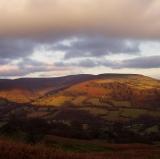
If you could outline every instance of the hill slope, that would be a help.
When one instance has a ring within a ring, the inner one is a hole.
[[[6,79],[0,80],[0,96],[1,98],[5,98],[11,101],[13,101],[19,103],[29,103],[33,100],[42,96],[48,93],[49,92],[54,92],[59,90],[70,86],[77,83],[90,79],[91,79],[95,76],[89,75],[73,75],[69,76],[52,78],[26,78],[11,80],[4,80]]]
[[[99,75],[95,78],[88,81],[82,82],[71,86],[56,93],[51,93],[33,102],[34,105],[48,106],[59,107],[66,106],[70,107],[71,106],[77,109],[86,111],[97,116],[100,116],[105,119],[113,121],[118,120],[125,121],[129,119],[134,119],[143,116],[160,117],[159,108],[160,110],[160,81],[147,77],[139,75],[110,75],[105,74],[103,75]]]
[[[57,93],[51,93],[48,95],[43,97],[35,102],[35,104],[42,105],[44,105],[61,106],[67,102],[69,102],[74,105],[81,106],[87,105],[102,106],[117,106],[132,107],[130,106],[139,107],[156,107],[160,106],[160,81],[147,77],[138,75],[121,75],[117,76],[113,75],[114,76],[103,75],[99,75],[94,79],[76,84],[73,85],[68,88],[62,90]]]
[[[160,81],[140,75],[103,74],[101,75],[82,75],[68,76],[59,78],[43,79],[29,79],[7,80],[1,80],[0,92],[6,92],[6,96],[0,95],[0,108],[3,112],[0,121],[0,132],[15,136],[13,135],[20,131],[22,136],[30,137],[30,130],[35,131],[35,135],[44,132],[44,135],[55,135],[68,137],[93,139],[96,138],[105,139],[109,142],[121,143],[136,142],[154,143],[160,140]],[[13,93],[13,89],[21,90],[21,93]],[[11,102],[8,101],[15,101],[19,103]],[[43,93],[38,93],[43,90]],[[28,102],[27,105],[23,103]]]

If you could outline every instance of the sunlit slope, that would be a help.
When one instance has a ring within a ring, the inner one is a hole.
[[[118,107],[138,107],[136,108],[145,107],[156,107],[160,106],[160,82],[151,78],[143,76],[138,75],[114,76],[100,75],[95,79],[76,84],[57,93],[48,95],[41,98],[34,102],[34,104],[40,105],[63,106],[71,104],[69,105],[81,106],[90,105],[95,106]]]
[[[92,75],[73,75],[69,76],[52,78],[27,78],[11,80],[0,80],[0,97],[12,101],[19,103],[29,103],[38,98],[45,95],[45,94],[50,93],[56,92],[60,90],[70,86],[77,83],[93,78]]]
[[[159,107],[160,103],[160,81],[147,77],[139,75],[113,74],[104,74],[100,75],[78,75],[61,77],[53,78],[31,78],[11,80],[0,80],[0,97],[14,102],[21,103],[32,103],[36,105],[51,106],[78,106],[76,107],[85,106],[92,106],[107,107],[113,109],[117,107],[136,107],[138,108],[143,107],[150,108]]]

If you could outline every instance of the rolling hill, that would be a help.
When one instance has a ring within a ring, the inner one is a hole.
[[[34,102],[32,103],[42,105],[61,106],[65,102],[70,102],[75,105],[83,105],[90,102],[96,105],[100,102],[103,106],[103,104],[107,105],[109,103],[116,103],[121,105],[144,106],[159,106],[160,102],[159,100],[160,94],[160,81],[142,75],[116,74],[87,75],[82,74],[80,75],[74,75],[62,77],[50,78],[26,78],[11,80],[0,80],[0,97],[14,102],[21,103],[29,103]]]
[[[7,99],[14,102],[21,103],[29,103],[33,100],[38,98],[50,92],[56,92],[56,91],[70,86],[77,83],[87,80],[91,79],[94,77],[91,75],[78,75],[76,76],[72,75],[70,76],[61,77],[53,78],[24,78],[11,80],[5,79],[1,79],[0,82],[0,97],[3,98]]]
[[[40,105],[57,106],[62,106],[66,104],[67,103],[69,103],[76,106],[83,106],[87,105],[115,107],[145,107],[150,108],[159,107],[160,103],[160,81],[147,77],[139,75],[98,75],[100,76],[95,76],[94,79],[89,79],[89,80],[72,85],[57,92],[52,91],[42,97],[34,102],[34,104]]]
[[[152,78],[140,75],[134,74],[106,74],[94,75],[83,74],[79,75],[74,75],[62,77],[50,78],[32,78],[9,80],[0,80],[0,97],[9,101],[18,103],[23,104],[27,103],[36,106],[41,106],[57,108],[71,107],[77,110],[84,111],[88,112],[96,116],[100,116],[104,119],[111,120],[120,120],[125,121],[129,119],[136,118],[147,115],[149,116],[160,117],[159,108],[160,110],[160,81]]]
[[[122,143],[136,142],[149,143],[154,143],[160,141],[160,81],[149,77],[133,74],[111,74],[89,75],[77,75],[52,78],[33,78],[9,80],[0,80],[0,108],[3,112],[0,121],[0,133],[4,134],[12,132],[12,135],[19,133],[22,138],[33,140],[26,134],[38,134],[42,132],[45,133],[40,135],[56,135],[66,137],[85,139],[92,139],[96,138],[101,139],[105,139],[109,142]]]

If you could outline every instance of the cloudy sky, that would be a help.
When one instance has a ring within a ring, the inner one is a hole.
[[[61,76],[70,74],[89,73],[95,74],[106,73],[135,73],[147,75],[160,79],[160,0],[9,0],[0,0],[0,78],[38,77],[44,77]]]

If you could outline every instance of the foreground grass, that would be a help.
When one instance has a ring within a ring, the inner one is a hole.
[[[65,152],[59,149],[49,148],[42,145],[32,145],[20,143],[17,143],[12,141],[0,140],[0,159],[129,159],[159,159],[160,157],[160,149],[159,147],[144,145],[109,145],[112,149],[112,151],[97,153],[98,152],[88,153],[81,153]]]

